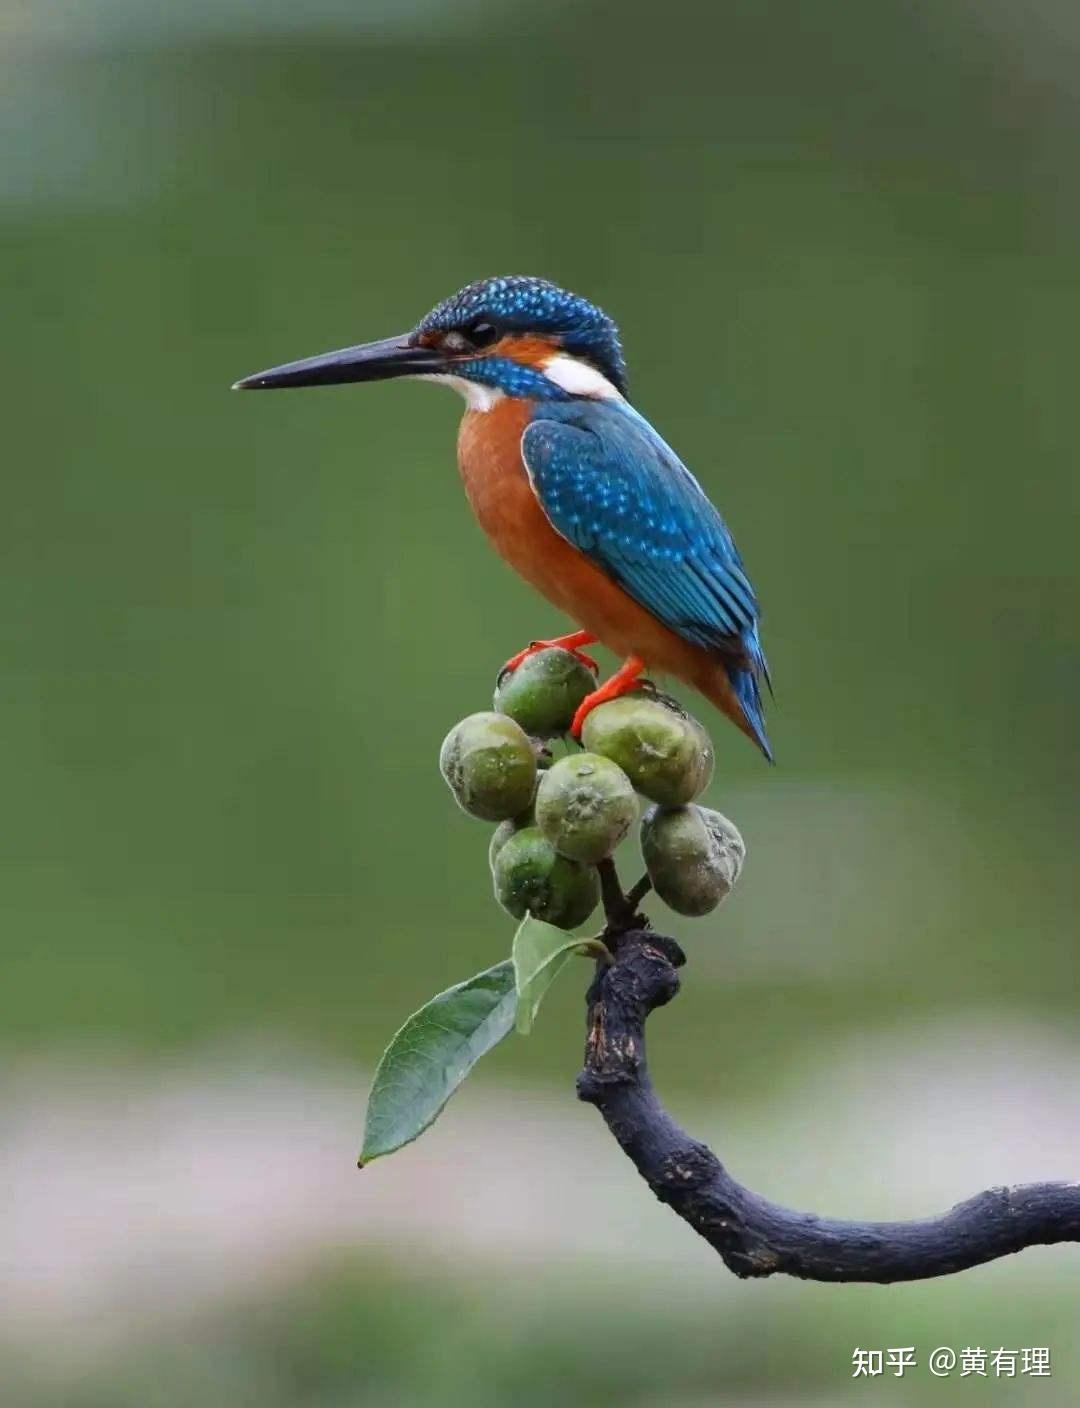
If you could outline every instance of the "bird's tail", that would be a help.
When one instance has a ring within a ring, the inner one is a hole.
[[[729,661],[711,660],[708,674],[697,682],[699,690],[728,716],[758,747],[769,762],[775,761],[766,731],[761,686],[762,679],[769,685],[768,667],[755,633],[748,638],[744,638],[750,660],[750,668],[742,668]]]

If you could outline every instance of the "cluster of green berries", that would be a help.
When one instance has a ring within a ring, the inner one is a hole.
[[[598,705],[585,719],[581,750],[553,759],[550,740],[567,733],[578,705],[596,687],[592,674],[574,654],[558,648],[545,648],[529,656],[497,684],[492,711],[470,715],[452,729],[441,747],[440,770],[460,806],[471,815],[497,823],[488,852],[497,900],[516,919],[530,914],[566,930],[585,923],[601,898],[596,864],[610,856],[639,820],[638,793],[652,803],[640,821],[640,841],[648,875],[657,894],[677,913],[700,917],[724,900],[738,877],[745,854],[743,840],[730,820],[694,802],[711,779],[714,761],[711,742],[702,726],[671,701],[642,691]]]

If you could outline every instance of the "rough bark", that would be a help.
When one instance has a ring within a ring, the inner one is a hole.
[[[633,905],[622,899],[613,872],[604,887],[610,927],[605,939],[615,961],[599,965],[587,996],[588,1026],[584,1068],[578,1079],[578,1097],[597,1107],[612,1133],[650,1188],[718,1252],[730,1270],[740,1277],[761,1277],[781,1273],[809,1280],[839,1282],[900,1282],[954,1273],[1033,1245],[1080,1240],[1080,1183],[1051,1183],[989,1188],[934,1219],[895,1222],[836,1221],[778,1206],[739,1184],[708,1148],[685,1133],[666,1112],[651,1083],[646,1064],[645,1023],[652,1011],[676,996],[684,957],[676,942],[651,932],[640,915],[630,916],[640,896],[635,886]]]

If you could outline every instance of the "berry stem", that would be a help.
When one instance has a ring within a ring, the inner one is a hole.
[[[647,875],[642,877],[628,894],[624,894],[613,858],[609,857],[596,863],[607,924],[604,932],[606,937],[616,940],[624,933],[648,927],[648,919],[637,912],[641,901],[652,887]]]
[[[634,914],[645,897],[652,889],[652,883],[648,874],[643,874],[626,895],[626,905]]]

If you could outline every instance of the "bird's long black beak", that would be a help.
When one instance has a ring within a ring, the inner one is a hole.
[[[233,385],[234,390],[287,388],[382,380],[403,376],[430,374],[446,368],[448,358],[439,349],[412,345],[407,334],[385,339],[285,364],[244,378]]]

